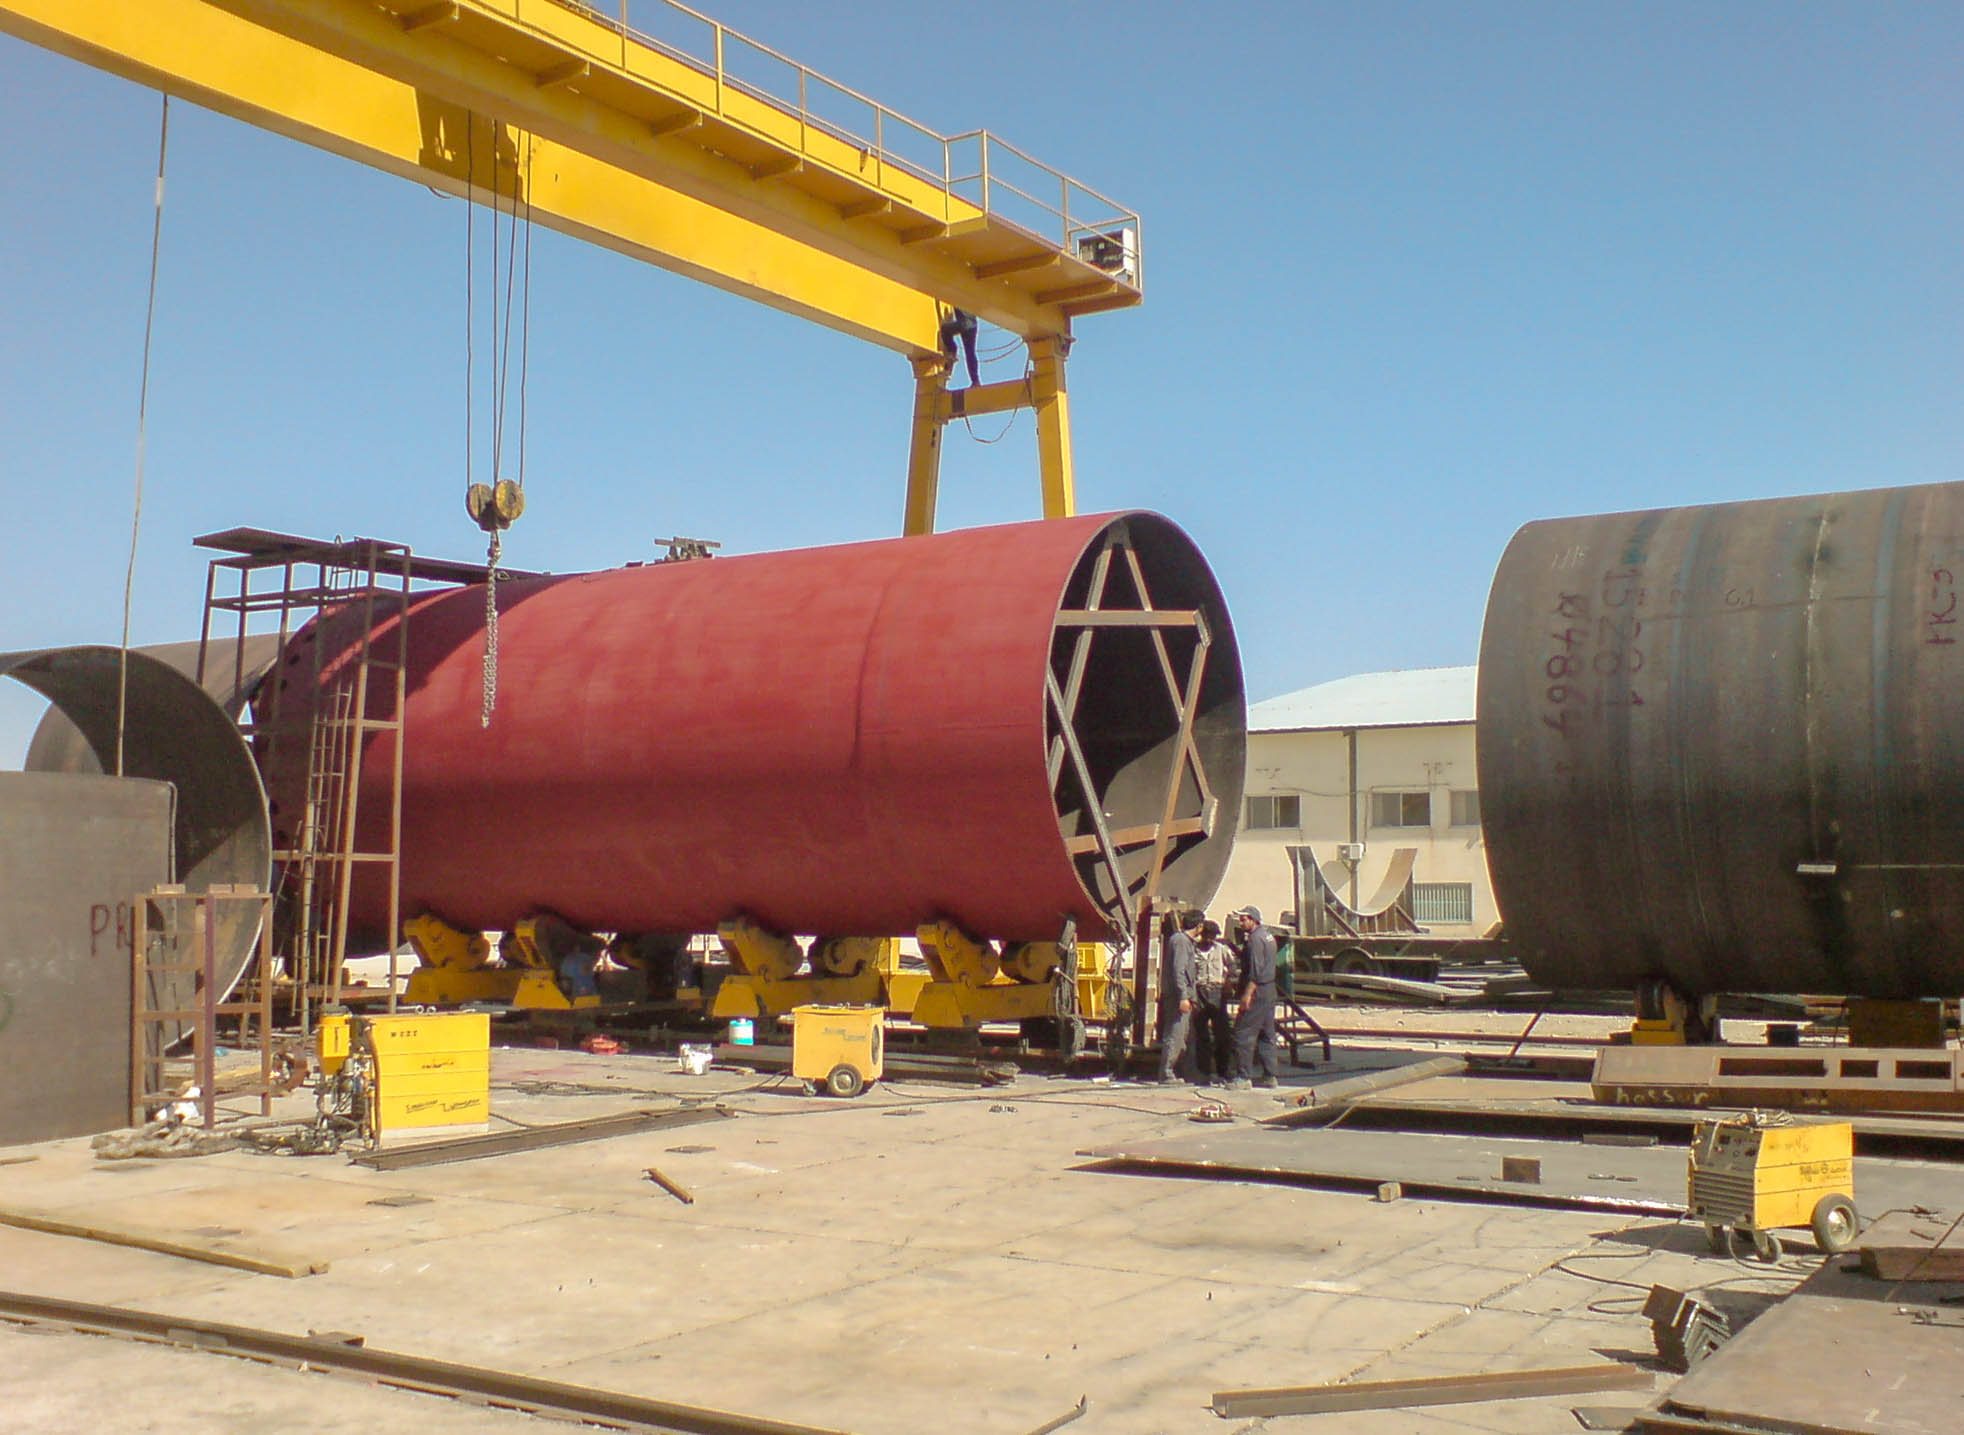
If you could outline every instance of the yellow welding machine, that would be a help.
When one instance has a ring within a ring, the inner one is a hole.
[[[1811,1228],[1818,1246],[1829,1254],[1849,1248],[1860,1230],[1854,1198],[1852,1126],[1848,1121],[1800,1121],[1781,1113],[1751,1112],[1700,1122],[1695,1129],[1688,1165],[1688,1214],[1704,1224],[1712,1249],[1738,1252],[1741,1240],[1749,1240],[1759,1260],[1778,1261],[1781,1248],[1773,1229]]]
[[[884,1075],[884,1008],[877,1006],[811,1005],[793,1008],[793,1076],[820,1084],[833,1095],[847,1097],[857,1095],[866,1085]]]
[[[400,1128],[488,1123],[489,1117],[489,1015],[481,1012],[382,1015],[365,1018],[366,1040],[373,1050],[377,1098],[377,1130],[383,1132]],[[347,1062],[353,1044],[351,1018],[343,1013],[323,1016],[319,1032],[322,1070],[331,1076]]]

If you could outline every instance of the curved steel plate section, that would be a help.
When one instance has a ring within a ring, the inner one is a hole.
[[[1537,522],[1519,530],[1500,562],[1487,610],[1479,666],[1478,765],[1489,866],[1509,939],[1536,978],[1557,986],[1612,987],[1663,976],[1684,992],[1797,991],[1904,998],[1964,993],[1964,655],[1956,585],[1964,579],[1964,485],[1951,484]]]
[[[740,912],[780,931],[878,935],[946,917],[990,938],[1054,939],[1067,918],[1089,937],[1111,933],[1092,863],[1069,846],[1085,815],[1052,796],[1046,675],[1061,672],[1059,617],[1114,527],[1126,528],[1158,605],[1203,607],[1214,634],[1193,731],[1219,802],[1212,835],[1175,844],[1162,886],[1202,900],[1220,879],[1238,812],[1245,724],[1240,668],[1224,603],[1197,549],[1170,521],[1138,514],[1045,521],[867,543],[501,583],[498,700],[489,728],[480,725],[485,617],[480,587],[424,595],[411,609],[402,786],[401,916],[430,911],[461,927],[501,929],[543,910],[590,930],[701,932]],[[1179,743],[1153,646],[1133,632],[1101,635],[1078,726],[1112,823],[1157,822]],[[346,670],[360,633],[349,613],[302,630],[278,666],[282,722],[308,709],[307,689]],[[289,825],[302,797],[298,735],[266,727],[259,734],[277,828]],[[362,845],[386,846],[388,736],[369,739],[360,799]],[[373,942],[384,924],[386,890],[368,873],[355,889],[352,926]],[[384,623],[375,651],[393,655],[394,641]],[[1128,880],[1151,855],[1127,853]]]
[[[236,638],[214,638],[208,646],[204,689],[235,722],[243,713],[255,685],[276,659],[281,641],[276,634],[246,635],[242,645]],[[74,772],[101,771],[89,741],[59,707],[52,707],[44,714],[31,739],[23,765],[26,770]],[[196,678],[200,643],[196,640],[144,646],[131,650],[161,661],[188,677]]]
[[[231,716],[187,675],[160,659],[135,649],[129,653],[123,775],[167,782],[176,790],[174,837],[176,880],[193,893],[229,883],[264,888],[271,874],[271,837],[266,802],[252,754]],[[0,674],[24,683],[48,699],[80,733],[83,746],[29,756],[35,771],[114,772],[121,649],[111,646],[80,646],[0,655]],[[224,904],[219,930],[220,1000],[232,989],[253,954],[259,921],[240,910],[245,904]],[[188,974],[166,977],[176,1007],[188,1007],[194,999]]]

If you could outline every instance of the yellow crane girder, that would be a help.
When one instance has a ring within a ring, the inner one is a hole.
[[[648,179],[633,179],[602,160],[467,110],[333,54],[257,25],[202,0],[6,0],[0,4],[0,30],[126,79],[456,196],[513,198],[522,170],[530,169],[530,213],[543,225],[904,353],[934,352],[937,344],[938,305],[932,296]]]
[[[709,28],[710,56],[695,56],[651,39],[575,0],[0,0],[0,30],[101,69],[457,196],[523,205],[537,222],[906,354],[915,366],[916,402],[903,531],[933,530],[941,430],[954,416],[1034,408],[1046,517],[1075,511],[1064,368],[1073,317],[1141,302],[1137,216],[983,132],[946,138],[670,0],[650,0]],[[957,308],[1028,340],[1032,365],[1027,380],[949,393],[941,322]],[[795,101],[737,78],[725,61],[729,47],[746,48],[796,74]],[[816,87],[866,109],[871,136],[823,118],[808,93]],[[939,171],[895,141],[903,134],[939,153]]]

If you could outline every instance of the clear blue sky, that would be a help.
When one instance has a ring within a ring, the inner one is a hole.
[[[1487,584],[1508,535],[1534,517],[1964,478],[1964,7],[1947,4],[1086,4],[1001,0],[984,8],[863,0],[844,6],[720,0],[718,17],[948,133],[984,126],[1143,213],[1149,283],[1144,309],[1081,320],[1071,371],[1080,507],[1163,510],[1195,533],[1225,581],[1255,699],[1357,671],[1473,661]],[[174,102],[134,639],[195,636],[204,571],[192,535],[234,525],[400,538],[433,555],[476,557],[482,542],[463,514],[463,204]],[[566,571],[649,557],[651,538],[679,530],[751,552],[897,532],[911,383],[900,357],[542,230],[533,247],[527,515],[508,543],[511,563]],[[159,98],[152,92],[0,38],[0,482],[10,538],[0,592],[0,650],[117,639],[126,552]],[[993,448],[952,430],[944,469],[944,527],[1035,516],[1036,460],[1027,416]],[[40,702],[0,683],[0,763],[16,765]]]

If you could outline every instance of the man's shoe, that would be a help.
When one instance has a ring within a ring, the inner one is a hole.
[[[1239,1091],[1252,1089],[1253,1084],[1248,1078],[1236,1078],[1227,1084],[1229,1089]]]
[[[1276,1078],[1269,1076],[1265,1076],[1256,1079],[1252,1082],[1253,1087],[1265,1089],[1278,1087],[1278,1082]]]

